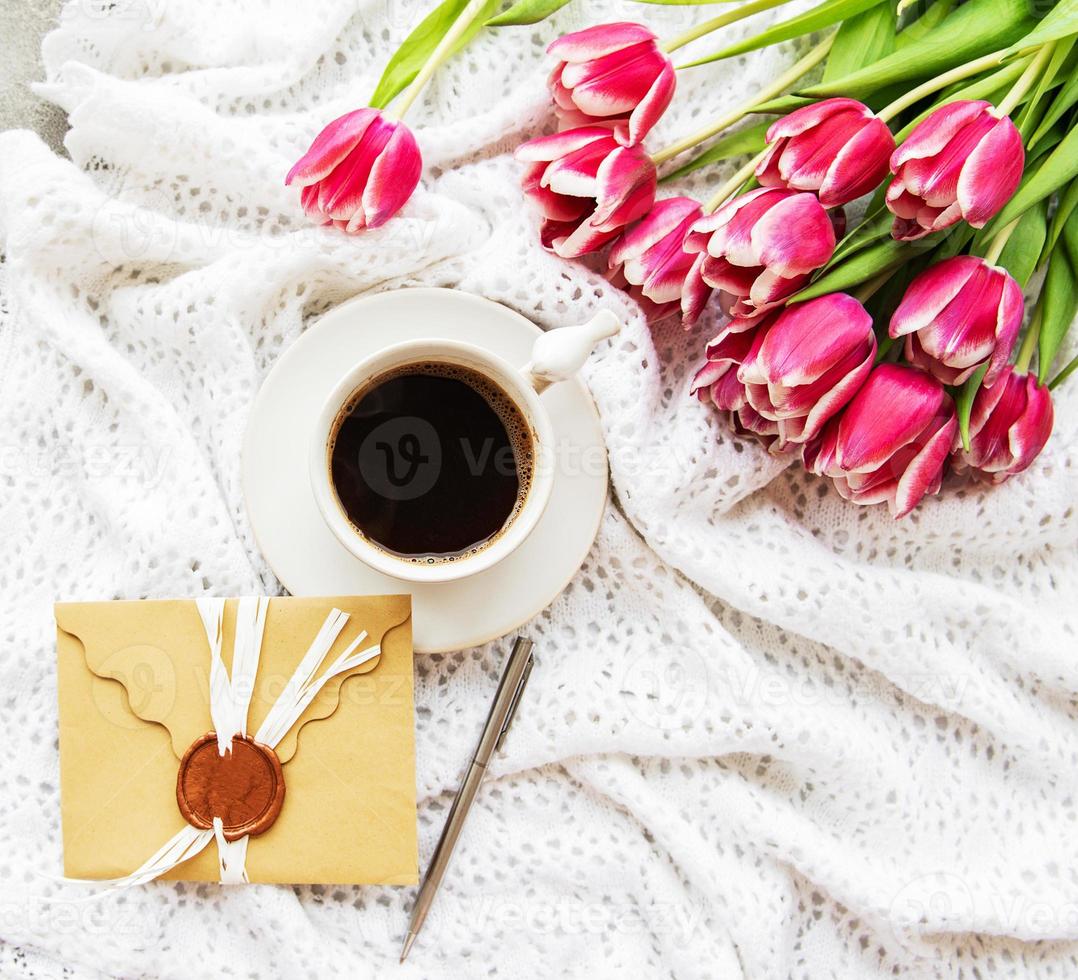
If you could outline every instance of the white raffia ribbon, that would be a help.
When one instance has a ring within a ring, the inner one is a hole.
[[[221,756],[230,751],[233,737],[247,734],[247,716],[260,657],[269,599],[264,597],[241,598],[238,603],[231,674],[224,665],[221,655],[224,632],[225,599],[203,598],[195,600],[206,632],[210,653],[210,712]],[[380,655],[380,643],[356,652],[369,633],[363,631],[317,679],[314,675],[349,620],[349,615],[333,608],[254,737],[255,741],[275,749],[328,681]],[[222,819],[214,818],[213,829],[201,830],[187,825],[131,875],[110,881],[112,887],[99,893],[103,895],[116,889],[147,883],[198,854],[216,839],[221,883],[243,883],[249,881],[245,866],[249,834],[230,842],[224,838]]]

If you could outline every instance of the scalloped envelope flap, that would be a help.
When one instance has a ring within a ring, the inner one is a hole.
[[[93,685],[93,707],[121,726],[136,724],[134,717],[166,728],[177,761],[192,742],[212,728],[209,701],[210,652],[205,630],[194,599],[56,603],[59,656],[81,656],[90,672],[103,682],[119,682],[126,696],[118,699]],[[259,663],[249,708],[247,731],[253,735],[278,698],[332,607],[348,613],[350,618],[323,662],[324,668],[364,630],[368,634],[359,649],[380,644],[388,632],[411,619],[410,598],[407,594],[369,597],[273,598],[269,603]],[[332,715],[350,689],[344,686],[355,676],[376,671],[380,658],[376,658],[329,681],[275,749],[283,764],[294,756],[303,726]],[[238,599],[226,600],[222,660],[231,669]]]

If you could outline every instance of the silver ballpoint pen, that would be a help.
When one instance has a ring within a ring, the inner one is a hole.
[[[515,714],[533,665],[532,642],[518,636],[510,654],[474,755],[451,809],[416,898],[400,958],[401,963],[405,960],[424,922],[444,875],[467,815],[485,776],[490,758],[501,745]]]

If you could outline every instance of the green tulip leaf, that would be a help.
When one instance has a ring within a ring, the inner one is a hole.
[[[1030,148],[1036,146],[1050,129],[1078,102],[1078,73],[1072,73],[1071,77],[1067,80],[1055,97],[1029,142]]]
[[[860,14],[876,5],[880,0],[826,0],[803,14],[782,22],[747,39],[685,66],[692,67],[731,57],[817,31]]]
[[[1023,137],[1024,142],[1028,143],[1042,115],[1042,99],[1056,84],[1061,70],[1067,62],[1076,39],[1074,36],[1055,43],[1049,62],[1040,76],[1034,90],[1028,97],[1020,114],[1014,120]]]
[[[901,49],[907,47],[912,43],[919,40],[935,29],[951,12],[954,5],[954,0],[936,0],[921,16],[903,28],[896,39],[896,48]]]
[[[956,393],[955,403],[962,446],[968,452],[970,448],[970,424],[973,402],[990,364],[986,362],[973,373]]]
[[[672,172],[661,178],[662,183],[678,178],[710,164],[741,155],[759,153],[766,144],[766,131],[771,121],[764,121],[726,134],[705,151]]]
[[[817,98],[840,96],[861,99],[891,84],[933,76],[1004,47],[1026,33],[1035,22],[1029,12],[1028,0],[969,0],[923,38],[869,65],[841,78],[819,83],[796,93]]]
[[[1078,0],[1058,0],[1055,5],[1040,21],[1038,25],[1008,49],[1007,55],[1028,50],[1039,45],[1078,33]]]
[[[467,6],[469,0],[443,0],[406,38],[388,62],[368,104],[375,108],[384,108],[414,80],[450,28]],[[499,0],[491,0],[454,45],[451,53],[455,53],[467,45],[481,29],[484,22],[499,6]]]
[[[538,23],[568,4],[571,0],[518,0],[505,11],[486,21],[486,26],[497,27],[527,25]]]
[[[1062,239],[1051,253],[1041,297],[1041,327],[1038,342],[1038,382],[1043,385],[1051,375],[1051,366],[1078,311],[1078,284],[1075,279],[1078,274],[1078,210],[1072,212],[1065,223]]]
[[[1057,207],[1050,226],[1047,238],[1041,258],[1041,262],[1046,261],[1050,253],[1054,250],[1067,221],[1078,205],[1078,181],[1072,181],[1060,196]]]
[[[1010,235],[996,264],[1006,269],[1024,289],[1037,266],[1047,235],[1048,226],[1047,219],[1048,202],[1043,200],[1025,212]]]
[[[822,80],[826,82],[849,74],[893,52],[896,46],[897,24],[892,0],[880,0],[875,6],[843,21],[836,34],[828,56]]]
[[[919,251],[915,246],[888,239],[863,250],[846,261],[825,272],[821,276],[790,299],[789,303],[797,303],[835,292],[842,291],[861,284],[881,273],[901,267],[915,257]]]

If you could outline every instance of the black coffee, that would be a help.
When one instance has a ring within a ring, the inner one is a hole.
[[[388,552],[417,561],[434,562],[455,559],[480,550],[508,526],[524,504],[531,481],[534,455],[530,426],[511,398],[492,381],[469,369],[454,365],[424,362],[401,368],[375,379],[351,398],[338,417],[329,449],[330,474],[338,498],[351,523],[367,539]]]

